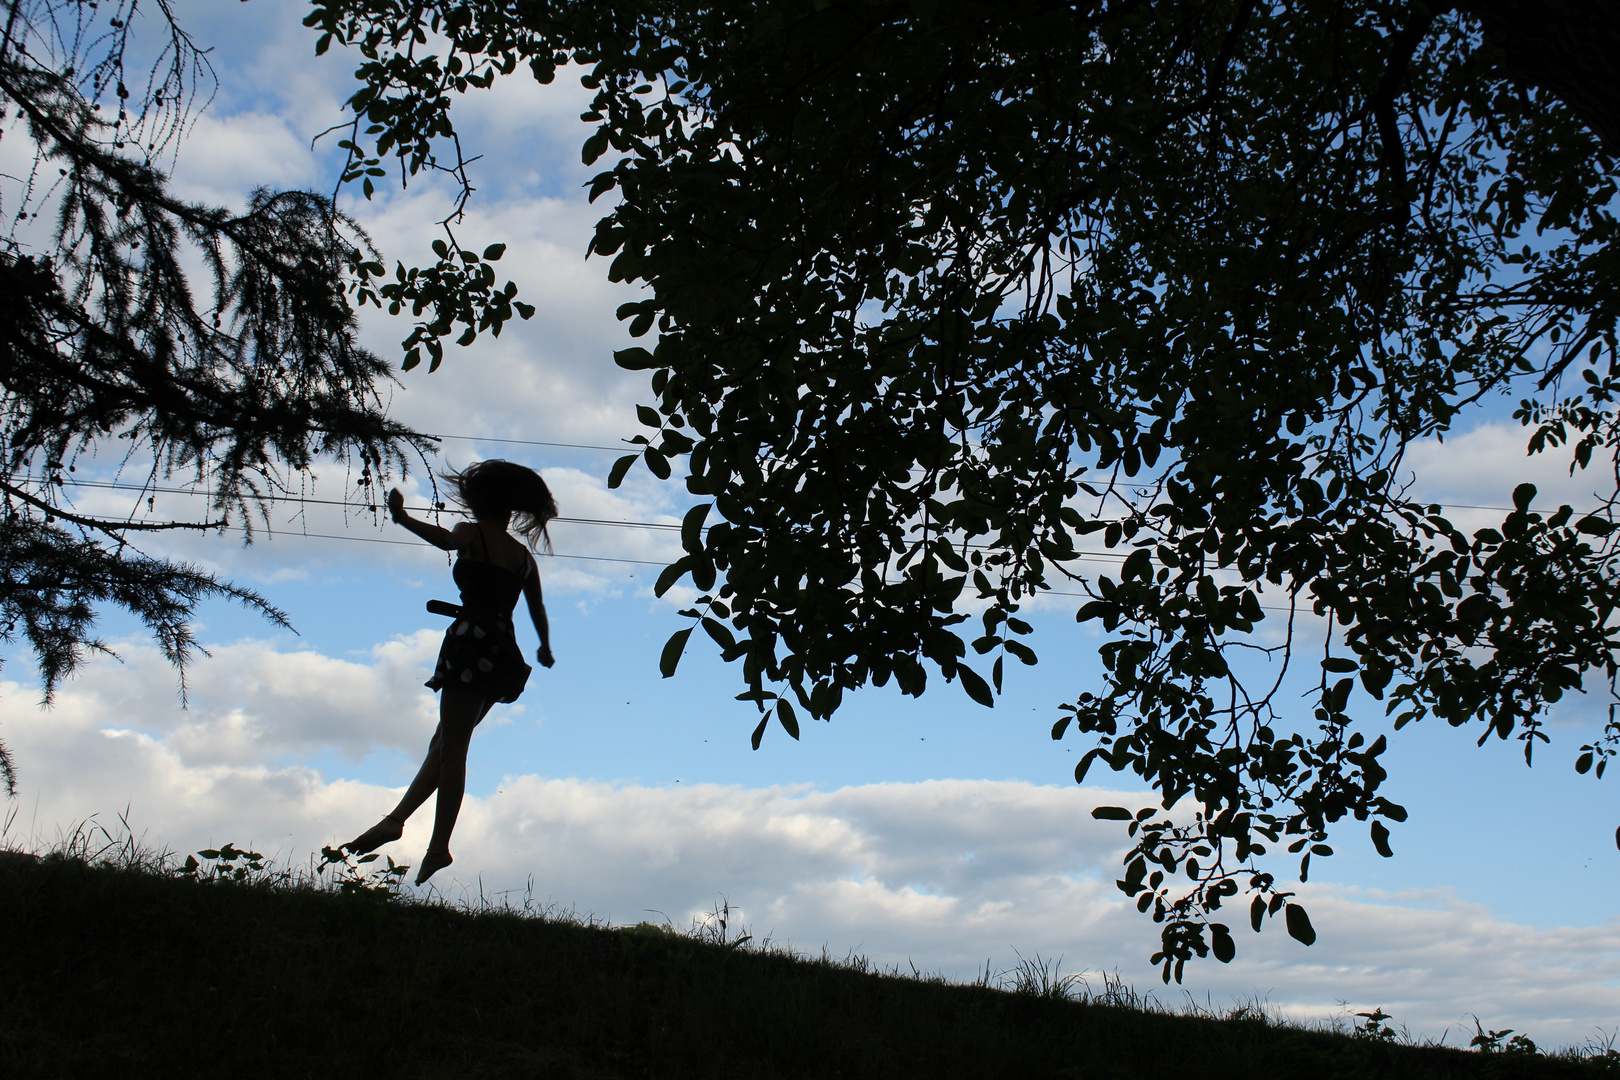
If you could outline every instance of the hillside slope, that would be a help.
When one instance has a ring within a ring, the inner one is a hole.
[[[1594,1076],[1600,1064],[1404,1046],[1244,1019],[1219,1020],[860,972],[846,965],[707,943],[653,928],[609,929],[493,911],[473,912],[288,886],[202,883],[144,870],[13,855],[0,859],[0,1077],[194,1076],[597,1077],[974,1077],[1168,1078]]]

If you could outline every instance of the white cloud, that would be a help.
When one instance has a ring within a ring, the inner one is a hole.
[[[1500,523],[1505,513],[1500,509],[1479,510],[1475,507],[1511,508],[1513,489],[1522,482],[1532,482],[1539,491],[1533,507],[1544,514],[1566,503],[1581,511],[1593,509],[1616,488],[1613,472],[1599,460],[1590,469],[1570,471],[1571,458],[1568,448],[1554,448],[1535,456],[1526,453],[1531,431],[1516,424],[1489,422],[1441,441],[1429,439],[1414,443],[1406,452],[1402,470],[1414,476],[1413,496],[1451,505],[1451,520],[1466,531]]]
[[[613,446],[641,431],[633,410],[637,400],[647,400],[646,375],[616,368],[611,355],[631,342],[615,315],[619,305],[640,295],[636,290],[607,281],[606,260],[585,260],[585,248],[603,208],[588,206],[580,193],[569,199],[534,197],[481,201],[455,229],[458,242],[476,251],[499,241],[508,246],[495,268],[499,279],[516,282],[520,298],[538,309],[532,319],[507,322],[498,339],[487,334],[466,349],[448,343],[441,369],[429,373],[426,364],[401,376],[403,388],[394,395],[391,412],[397,419],[427,432]],[[386,254],[409,265],[431,258],[430,243],[442,235],[436,220],[444,215],[439,193],[426,184],[405,194],[392,193],[358,215]],[[384,357],[394,358],[413,321],[403,315],[391,318],[367,307],[364,320],[366,345]]]
[[[37,723],[67,731],[137,732],[153,736],[186,767],[241,766],[330,750],[355,760],[379,748],[414,750],[425,744],[438,719],[434,698],[421,684],[436,657],[441,635],[430,629],[372,647],[365,660],[332,658],[310,649],[282,651],[263,640],[209,646],[209,656],[199,656],[187,671],[187,707],[180,705],[177,675],[153,645],[116,643],[119,661],[101,658],[86,663]],[[16,702],[21,690],[8,687],[5,699]]]
[[[193,122],[172,176],[172,192],[181,198],[240,211],[247,194],[260,186],[280,190],[318,188],[325,183],[307,140],[294,131],[284,117],[255,111],[226,116],[202,112]]]

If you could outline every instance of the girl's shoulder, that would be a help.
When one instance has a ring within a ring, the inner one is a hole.
[[[456,524],[449,530],[454,550],[461,552],[474,545],[474,541],[481,538],[481,531],[475,523],[464,521]]]
[[[538,572],[536,564],[528,547],[508,532],[492,528],[486,529],[475,522],[456,526],[467,530],[460,551],[504,569],[521,578],[526,578],[529,574]]]

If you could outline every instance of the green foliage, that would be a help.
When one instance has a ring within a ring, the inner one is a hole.
[[[377,862],[382,856],[375,851],[355,858],[343,848],[322,847],[322,862],[316,867],[318,875],[332,872],[329,886],[341,894],[366,896],[382,900],[395,900],[401,897],[410,866],[396,863],[391,856],[386,856],[386,865],[366,873],[361,868]]]
[[[291,874],[286,871],[275,871],[265,865],[264,857],[260,853],[238,849],[231,842],[218,849],[205,849],[187,857],[184,863],[177,868],[176,875],[184,879],[202,883],[234,882],[240,884],[275,883],[290,881]]]
[[[1245,892],[1254,931],[1276,916],[1305,945],[1316,930],[1263,860],[1296,855],[1302,882],[1349,818],[1364,823],[1381,855],[1406,811],[1382,793],[1388,737],[1365,729],[1432,718],[1535,749],[1549,708],[1591,673],[1617,676],[1613,503],[1592,514],[1534,509],[1535,488],[1521,483],[1502,525],[1468,534],[1408,493],[1402,455],[1418,440],[1445,436],[1480,400],[1512,394],[1532,452],[1567,452],[1573,470],[1614,460],[1616,359],[1614,161],[1568,106],[1515,77],[1469,15],[1422,3],[1121,2],[798,0],[726,5],[657,0],[621,5],[321,0],[306,22],[365,56],[351,105],[375,150],[416,171],[450,138],[452,94],[524,67],[543,83],[569,61],[588,67],[591,196],[616,195],[590,245],[615,279],[648,288],[618,314],[646,344],[616,353],[619,365],[651,376],[639,453],[613,465],[615,486],[639,460],[661,479],[683,460],[688,490],[706,502],[657,591],[688,577],[701,595],[660,661],[670,675],[698,625],[741,670],[745,699],[796,736],[795,708],[829,719],[848,690],[891,682],[920,695],[934,673],[990,706],[1009,657],[1034,664],[1023,606],[1062,585],[1084,594],[1076,618],[1101,628],[1104,678],[1065,704],[1051,734],[1091,739],[1075,779],[1100,762],[1155,786],[1162,806],[1131,816],[1122,889],[1163,928],[1157,962],[1168,981],[1193,957],[1234,954],[1220,908]],[[1253,686],[1236,662],[1265,626],[1273,672]],[[1279,700],[1282,673],[1303,667],[1316,689],[1304,711]],[[1613,722],[1576,763],[1600,771],[1620,739]],[[1318,646],[1293,634],[1302,611],[1337,628]],[[1093,575],[1083,557],[1117,565]]]
[[[1469,1046],[1476,1049],[1483,1054],[1501,1054],[1505,1056],[1521,1058],[1538,1056],[1539,1052],[1535,1043],[1524,1034],[1515,1034],[1512,1029],[1488,1030],[1483,1028],[1475,1016],[1476,1036],[1470,1039]]]
[[[277,887],[305,884],[342,894],[389,900],[400,899],[409,866],[398,864],[388,856],[385,868],[374,868],[369,873],[361,869],[383,857],[375,852],[355,858],[340,848],[323,847],[321,861],[314,868],[313,878],[298,882],[292,870],[270,866],[260,853],[240,849],[230,842],[217,849],[206,849],[189,856],[173,870],[176,877],[186,880],[209,884],[226,882]]]
[[[454,129],[439,116],[448,94],[489,87],[497,74],[510,74],[516,62],[510,55],[494,62],[454,47],[443,62],[433,53],[383,57],[381,44],[425,44],[428,30],[479,39],[469,7],[454,7],[447,13],[418,7],[398,23],[392,35],[368,35],[359,44],[366,61],[364,79],[383,85],[407,79],[415,97],[379,95],[363,90],[349,100],[355,116],[339,146],[347,155],[341,174],[342,183],[358,182],[367,201],[375,195],[375,179],[387,175],[381,161],[391,152],[400,158],[410,176],[425,171],[445,173],[460,185],[461,196],[439,225],[445,236],[432,242],[433,265],[409,268],[399,262],[390,281],[381,262],[361,262],[354,292],[359,307],[370,302],[396,316],[407,310],[418,321],[402,344],[404,370],[416,368],[426,350],[431,372],[443,361],[443,339],[454,335],[458,346],[470,346],[485,330],[495,337],[514,315],[529,320],[536,308],[516,299],[517,287],[510,279],[497,289],[494,266],[507,249],[505,243],[490,244],[480,253],[462,247],[453,231],[473,190]],[[315,50],[324,54],[337,32],[348,42],[359,27],[352,22],[340,32],[335,10],[317,5],[304,23],[324,29]],[[433,144],[436,138],[449,138],[448,154]]]
[[[1387,1025],[1390,1015],[1383,1012],[1380,1006],[1371,1012],[1361,1012],[1354,1014],[1363,1021],[1354,1027],[1352,1034],[1354,1038],[1375,1042],[1397,1042],[1400,1037],[1399,1033]]]

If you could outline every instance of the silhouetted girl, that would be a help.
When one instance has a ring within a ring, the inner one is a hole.
[[[472,731],[494,703],[516,701],[531,671],[517,646],[512,615],[521,592],[539,637],[538,663],[549,668],[553,663],[538,568],[530,549],[507,532],[510,525],[531,545],[546,538],[546,524],[557,515],[554,501],[541,476],[526,467],[500,460],[487,460],[445,477],[456,500],[472,512],[474,519],[447,530],[408,515],[399,490],[391,490],[387,503],[393,520],[435,546],[459,553],[452,572],[461,593],[461,613],[446,633],[434,674],[425,685],[440,692],[440,721],[421,768],[396,808],[377,824],[343,847],[358,855],[401,837],[405,820],[437,790],[434,830],[415,880],[419,885],[453,861],[448,845],[464,794],[466,757]]]

